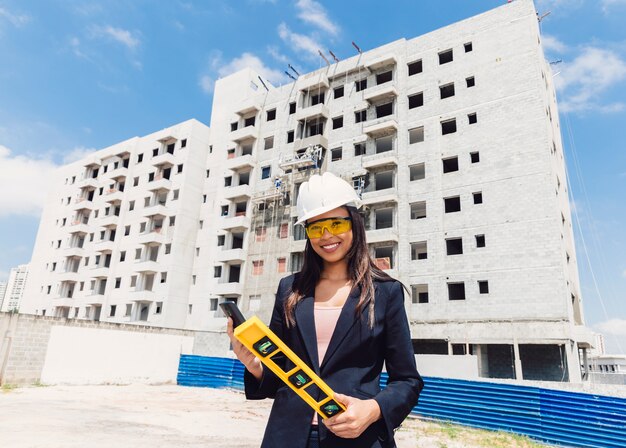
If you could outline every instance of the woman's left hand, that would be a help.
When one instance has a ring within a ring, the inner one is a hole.
[[[363,400],[353,397],[341,394],[335,393],[333,398],[345,406],[347,410],[340,414],[322,421],[329,430],[339,437],[346,438],[357,438],[374,422],[378,420],[381,416],[381,412],[378,403],[372,399]]]

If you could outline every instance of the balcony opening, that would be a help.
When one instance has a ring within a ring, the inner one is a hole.
[[[175,143],[170,143],[172,144],[168,144],[166,148],[166,152],[173,155],[174,153],[175,147]]]
[[[306,132],[305,137],[309,137],[317,135],[322,135],[324,131],[324,128],[325,120],[319,119],[307,123],[306,128]]]
[[[448,158],[442,160],[443,168],[443,173],[447,173],[454,172],[459,170],[458,161],[458,157],[457,156]]]
[[[439,64],[442,65],[453,61],[453,52],[452,48],[447,50],[443,51],[438,54],[439,60]]]
[[[241,154],[242,156],[251,155],[253,150],[253,144],[251,143],[246,143],[241,145]]]
[[[239,202],[235,204],[235,216],[245,216],[247,208],[247,201],[245,202]]]
[[[463,254],[463,249],[462,238],[449,238],[451,239],[446,239],[446,249],[447,255],[458,255]]]
[[[228,282],[231,283],[236,283],[240,281],[240,279],[241,265],[230,265],[229,269],[229,273]]]
[[[375,210],[375,229],[384,229],[393,227],[393,208],[385,208],[381,209]]]
[[[418,260],[424,260],[428,258],[427,245],[427,241],[421,241],[419,242],[414,242],[410,243],[411,255],[411,260],[415,261]]]
[[[422,219],[427,217],[426,201],[418,201],[420,202],[415,202],[410,204],[410,215],[411,219]]]
[[[393,149],[393,135],[389,135],[389,136],[380,137],[375,140],[376,150],[376,154],[377,154],[390,151]]]
[[[380,247],[376,247],[374,250],[374,259],[375,263],[379,269],[385,270],[394,268],[393,251],[393,246],[384,246]]]
[[[250,171],[245,171],[247,172],[240,172],[238,178],[239,176],[239,185],[249,185],[250,177]]]
[[[324,102],[325,96],[325,92],[319,92],[321,93],[311,95],[311,99],[310,104],[312,106],[314,106],[318,104],[323,104]]]
[[[464,282],[447,282],[449,300],[466,300]]]
[[[385,72],[377,74],[376,77],[376,81],[377,85],[379,85],[392,81],[392,70],[390,70]]]
[[[381,118],[392,115],[393,113],[393,101],[388,103],[376,106],[376,116],[377,118]]]
[[[429,303],[428,288],[428,284],[414,284],[416,285],[411,285],[411,289],[412,303],[414,304]]]
[[[388,171],[382,171],[374,174],[375,191],[385,190],[394,187],[394,173],[393,169]]]
[[[150,303],[142,302],[139,305],[139,313],[138,320],[141,321],[148,321],[149,311],[150,307]]]
[[[455,95],[455,88],[454,83],[450,83],[439,87],[440,91],[440,98],[443,99],[451,97]]]
[[[461,205],[460,196],[454,196],[456,197],[452,197],[444,198],[444,201],[445,213],[449,213],[460,212],[461,210]]]
[[[413,181],[425,179],[425,163],[421,163],[413,165],[412,164],[409,168],[410,172],[410,181]]]
[[[425,127],[422,126],[410,129],[409,130],[409,144],[419,143],[424,141],[424,128]]]
[[[253,116],[249,117],[244,120],[244,127],[253,126],[255,125],[255,122],[256,116]]]

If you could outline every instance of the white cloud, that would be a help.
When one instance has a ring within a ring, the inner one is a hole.
[[[16,27],[20,27],[26,24],[30,21],[30,16],[23,14],[15,14],[7,10],[6,8],[0,7],[0,18],[4,18],[9,21],[12,25]]]
[[[79,160],[97,151],[97,149],[93,148],[87,148],[80,146],[82,147],[77,147],[71,150],[63,155],[63,164],[68,164]]]
[[[288,58],[278,50],[278,48],[274,46],[270,46],[267,48],[267,52],[277,61],[285,64],[288,63]]]
[[[618,6],[622,6],[626,5],[626,0],[602,0],[602,8],[603,12],[607,13],[611,7]]]
[[[246,52],[228,61],[223,61],[221,52],[217,52],[211,58],[209,62],[210,68],[210,72],[202,75],[199,80],[199,85],[204,92],[208,94],[212,94],[214,87],[215,79],[227,76],[231,74],[246,68],[250,68],[256,72],[263,78],[272,84],[277,85],[286,81],[286,76],[279,70],[273,69],[267,66],[259,57],[254,54]]]
[[[4,192],[0,196],[0,218],[15,215],[23,215],[39,217],[46,201],[53,175],[59,167],[51,158],[52,152],[48,152],[48,157],[42,157],[36,158],[23,155],[14,155],[10,149],[0,144],[0,191]],[[62,163],[67,164],[80,159],[97,150],[93,148],[77,147],[63,154]]]
[[[547,34],[542,34],[542,44],[544,49],[546,53],[550,53],[554,52],[559,53],[563,53],[567,51],[567,46],[562,42],[555,37]]]
[[[278,28],[278,33],[281,39],[290,46],[295,52],[304,51],[315,58],[319,57],[318,51],[323,47],[316,40],[309,36],[296,33],[291,31],[283,21]]]
[[[310,24],[319,28],[323,31],[335,36],[339,33],[339,27],[329,18],[325,9],[321,4],[313,0],[298,0],[295,7],[299,10],[298,17],[302,20]]]
[[[199,81],[199,84],[201,88],[205,93],[210,94],[213,92],[214,86],[214,81],[211,77],[207,75],[202,75]]]
[[[562,91],[564,100],[560,102],[560,110],[567,112],[582,112],[586,111],[615,112],[623,110],[625,105],[621,103],[602,104],[600,97],[603,93],[626,78],[626,63],[613,51],[601,48],[591,47],[584,47],[581,53],[572,62],[563,62],[560,74],[554,78],[558,89]]]
[[[33,159],[19,155],[12,155],[10,150],[4,146],[0,145],[0,191],[4,192],[0,196],[0,217],[15,215],[24,215],[39,216],[49,190],[51,176],[57,167],[50,159]]]
[[[613,335],[618,336],[626,336],[626,319],[615,318],[596,324],[595,327],[601,332],[605,334]]]
[[[541,13],[545,13],[549,10],[553,11],[559,9],[574,9],[578,8],[582,6],[585,0],[536,0],[537,8]]]
[[[140,40],[136,33],[120,28],[116,28],[110,25],[104,26],[95,26],[91,28],[92,35],[96,37],[107,37],[127,47],[128,49],[133,50],[140,45]]]

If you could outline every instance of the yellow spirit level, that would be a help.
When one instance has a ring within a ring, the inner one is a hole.
[[[310,368],[257,317],[253,316],[234,328],[234,335],[238,340],[260,359],[262,363],[274,373],[288,386],[296,393],[324,419],[328,418],[346,410],[344,406],[333,399],[334,394],[331,388]],[[278,359],[286,358],[295,366],[287,371],[283,370],[278,364]]]

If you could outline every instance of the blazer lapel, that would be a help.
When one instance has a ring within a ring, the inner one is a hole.
[[[295,312],[296,326],[301,335],[305,347],[312,365],[311,366],[315,372],[319,374],[319,364],[317,344],[317,339],[314,318],[314,297],[308,296],[299,301],[296,307]]]
[[[359,320],[356,315],[356,309],[360,296],[360,287],[356,286],[350,293],[342,309],[328,347],[324,358],[320,367],[320,371],[324,367],[353,327],[355,323]],[[367,307],[362,311],[367,313]]]

